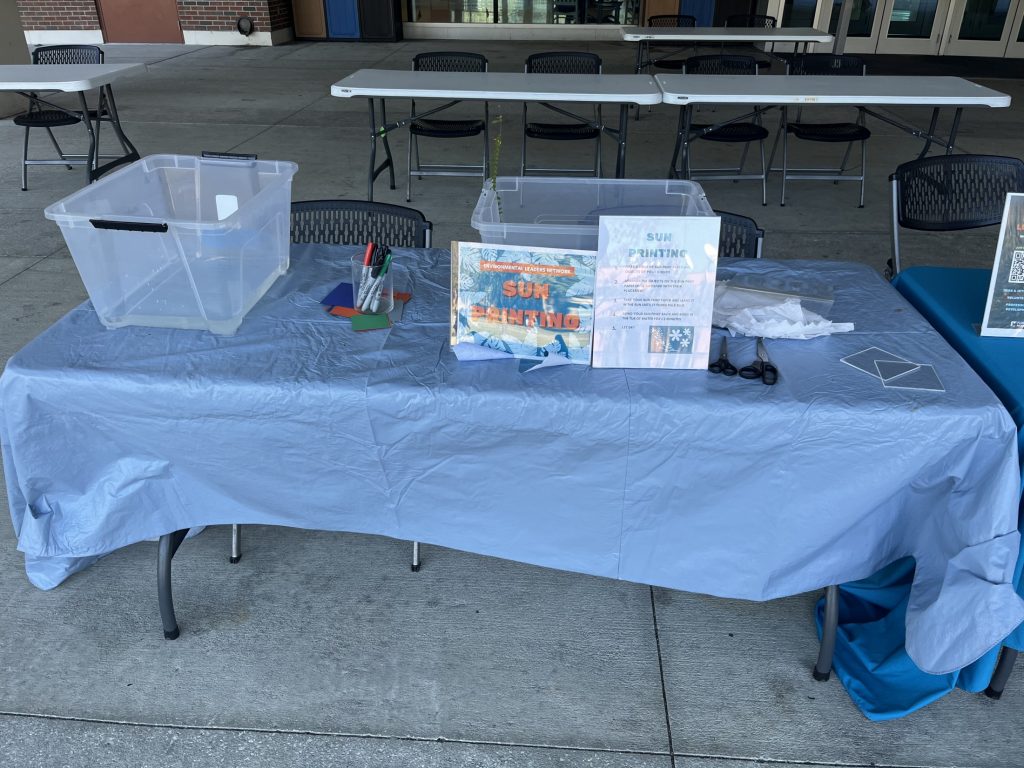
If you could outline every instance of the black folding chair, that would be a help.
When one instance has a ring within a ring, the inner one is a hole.
[[[637,63],[637,73],[652,66],[662,69],[673,70],[682,70],[685,60],[676,56],[691,48],[696,53],[696,44],[684,42],[663,42],[653,45],[648,41],[643,44]],[[666,29],[691,29],[696,27],[696,18],[691,15],[654,15],[649,17],[645,26]]]
[[[592,123],[577,121],[569,123],[528,122],[528,104],[523,102],[523,134],[521,154],[521,175],[525,177],[528,173],[570,175],[582,174],[600,177],[602,173],[601,134],[601,106],[595,104]],[[593,167],[586,169],[527,167],[527,149],[528,139],[539,139],[553,141],[570,141],[591,140],[595,142],[595,157]],[[546,52],[530,55],[525,61],[525,71],[529,73],[591,75],[602,74],[602,61],[598,55],[584,52]],[[566,112],[542,103],[541,106],[559,113]]]
[[[773,16],[761,14],[733,14],[726,17],[725,27],[733,27],[756,28],[773,29],[777,27],[777,19]],[[758,68],[770,68],[770,61],[763,59],[756,59]],[[774,42],[765,47],[769,54],[774,55]],[[745,46],[752,51],[757,51],[756,45]]]
[[[100,99],[96,109],[89,108],[82,94],[80,110],[55,108],[53,104],[36,99],[36,94],[31,94],[27,111],[14,117],[13,123],[25,127],[22,164],[22,191],[27,191],[27,168],[31,165],[64,165],[71,171],[73,165],[86,165],[87,178],[91,180],[91,173],[94,169],[94,154],[69,154],[64,152],[53,133],[53,128],[80,124],[87,121],[95,121],[96,131],[93,141],[99,143],[99,126],[102,118],[106,116],[106,98],[101,88]],[[59,64],[102,64],[105,57],[101,48],[91,45],[55,45],[35,47],[31,55],[32,64],[46,65]],[[60,160],[28,158],[31,128],[40,128],[45,130]]]
[[[685,179],[706,179],[741,180],[760,179],[762,186],[762,204],[766,204],[766,171],[764,141],[769,134],[761,123],[761,111],[759,107],[753,107],[752,121],[727,121],[717,125],[700,125],[691,123],[691,107],[684,105],[680,107],[677,137],[670,169],[670,177],[678,177],[677,163],[681,153],[683,165],[682,174]],[[737,168],[711,168],[691,169],[691,136],[708,141],[722,143],[742,143],[744,147]],[[747,56],[725,55],[703,55],[689,58],[685,61],[684,73],[706,75],[757,75],[757,68],[754,58]],[[751,142],[758,142],[761,160],[761,174],[746,174],[742,172]]]
[[[803,107],[798,111],[796,122],[788,123],[788,107],[782,107],[780,127],[774,142],[769,167],[773,162],[776,148],[781,135],[783,152],[781,205],[785,206],[786,180],[831,180],[835,185],[840,181],[860,181],[859,208],[864,206],[866,167],[866,143],[872,134],[865,124],[866,114],[864,108],[858,108],[857,122],[819,123],[806,122],[801,119]],[[867,73],[863,59],[855,56],[824,53],[796,55],[788,67],[789,74],[798,75],[862,76]],[[823,143],[846,143],[846,150],[838,168],[789,168],[788,139],[790,134],[801,140]],[[847,174],[847,165],[854,142],[860,141],[861,157],[859,176]]]
[[[425,176],[479,176],[486,180],[489,164],[489,137],[488,133],[489,113],[487,101],[483,105],[484,119],[452,119],[416,118],[416,102],[412,100],[409,144],[407,151],[407,163],[408,175],[406,200],[411,201],[411,185],[413,174],[421,179]],[[480,165],[447,163],[425,165],[420,162],[419,138],[452,139],[469,138],[483,134],[483,160]],[[430,52],[418,54],[413,58],[412,67],[414,71],[459,72],[486,72],[488,65],[486,57],[477,53],[455,52]]]

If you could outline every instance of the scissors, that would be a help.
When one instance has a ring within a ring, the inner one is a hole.
[[[771,362],[767,354],[763,339],[763,337],[757,337],[756,352],[757,356],[752,363],[738,370],[738,374],[745,379],[756,379],[760,378],[765,385],[774,385],[778,379],[778,370]]]
[[[716,374],[722,374],[726,376],[733,376],[737,374],[737,369],[729,360],[727,354],[728,350],[727,343],[727,337],[723,336],[721,340],[720,353],[718,360],[709,364],[708,367],[709,372]]]

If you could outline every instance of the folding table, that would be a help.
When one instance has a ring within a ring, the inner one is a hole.
[[[0,380],[0,436],[12,520],[32,583],[48,588],[118,547],[158,536],[163,630],[173,637],[178,627],[170,592],[171,558],[188,528],[208,524],[266,524],[381,534],[566,570],[740,599],[767,600],[866,577],[899,558],[914,556],[918,565],[905,622],[907,651],[920,667],[935,674],[963,666],[1000,642],[1024,617],[1010,578],[1019,547],[1017,504],[1020,480],[1014,423],[991,391],[948,345],[878,274],[866,266],[823,261],[723,260],[719,273],[825,282],[834,287],[833,319],[855,322],[855,332],[805,341],[767,341],[781,378],[774,386],[696,371],[594,369],[575,365],[522,374],[518,359],[460,363],[450,350],[450,263],[447,251],[395,249],[396,286],[413,292],[401,322],[384,331],[354,333],[345,321],[326,314],[319,301],[348,274],[353,247],[294,246],[291,269],[271,288],[233,337],[161,328],[105,329],[86,302],[13,356]],[[879,379],[840,360],[872,345],[937,368],[946,392],[886,389]],[[754,358],[754,340],[736,338],[728,347],[738,366]]]
[[[82,121],[89,139],[89,153],[85,156],[70,156],[66,159],[31,159],[29,165],[85,165],[89,183],[116,166],[139,159],[137,150],[124,133],[119,119],[111,85],[116,80],[145,71],[145,65],[140,63],[125,64],[25,65],[0,65],[0,90],[17,92],[41,102],[50,108],[77,115],[90,113],[85,93],[92,90],[99,90],[107,111],[97,111],[95,122],[87,117]],[[118,156],[100,155],[98,134],[101,122],[110,122],[124,153]],[[78,93],[79,109],[73,109],[54,103],[41,94],[56,93]],[[110,159],[105,165],[100,165],[100,159]]]
[[[557,112],[594,127],[615,138],[618,143],[616,177],[624,177],[629,104],[651,105],[661,103],[661,92],[652,77],[644,75],[568,75],[506,72],[498,73],[434,72],[424,71],[361,69],[331,86],[331,95],[342,98],[365,97],[368,101],[370,125],[370,159],[367,200],[373,200],[373,183],[384,170],[389,171],[391,189],[395,188],[394,164],[387,134],[410,123],[411,117],[389,122],[386,116],[385,98],[440,99],[447,103],[417,114],[415,119],[423,119],[446,109],[463,100],[540,102]],[[613,128],[554,105],[572,103],[611,103],[620,105],[619,126]],[[378,167],[376,160],[378,138],[382,141],[386,158]],[[374,101],[380,99],[381,120],[377,122]]]
[[[670,28],[633,26],[621,28],[623,41],[637,43],[635,72],[639,73],[650,64],[649,49],[651,44],[675,42],[689,42],[695,45],[715,43],[793,43],[797,52],[806,51],[811,43],[831,43],[834,37],[827,32],[811,28],[719,27]]]
[[[658,74],[655,79],[662,91],[664,103],[682,106],[671,168],[685,167],[685,154],[689,149],[692,106],[700,104],[731,104],[755,106],[819,105],[852,105],[861,107],[872,116],[925,141],[919,157],[925,156],[933,143],[943,146],[947,154],[952,153],[962,112],[965,107],[1004,108],[1010,106],[1010,96],[959,77],[937,76],[875,76],[851,77],[775,75],[755,76],[718,75],[714,76]],[[868,107],[933,106],[929,129],[922,130]],[[955,109],[948,137],[944,140],[936,134],[940,110],[945,106]],[[726,123],[747,119],[749,114],[707,127],[705,132]]]

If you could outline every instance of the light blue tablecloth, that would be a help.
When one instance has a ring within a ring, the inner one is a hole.
[[[988,651],[1024,619],[1024,606],[1010,583],[1019,545],[1016,514],[1019,485],[1015,425],[993,394],[928,324],[881,278],[866,267],[841,263],[738,261],[722,269],[817,276],[835,286],[834,320],[855,322],[857,332],[813,340],[767,342],[782,377],[776,386],[697,371],[597,370],[575,365],[522,374],[517,360],[459,363],[448,346],[449,270],[446,251],[397,251],[397,284],[414,292],[403,321],[388,331],[354,333],[345,320],[327,316],[317,301],[348,274],[348,248],[298,247],[290,270],[250,314],[235,337],[145,328],[105,331],[88,305],[76,309],[11,359],[0,381],[0,432],[13,522],[31,581],[44,589],[54,586],[88,559],[146,538],[204,523],[259,523],[384,534],[552,567],[734,598],[764,600],[864,578],[904,556],[916,557],[917,569],[906,616],[906,650],[917,665],[935,674],[961,668]],[[872,345],[936,367],[946,393],[885,390],[878,380],[839,361]],[[729,351],[738,366],[753,359],[753,340],[735,339]]]

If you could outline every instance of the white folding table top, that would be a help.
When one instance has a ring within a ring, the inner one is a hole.
[[[958,77],[938,76],[903,76],[687,75],[666,74],[654,76],[663,93],[663,101],[670,104],[729,103],[759,105],[812,104],[967,106],[1009,107],[1011,96]]]
[[[680,41],[697,42],[783,42],[806,43],[815,42],[828,43],[833,41],[833,36],[826,32],[812,28],[719,27],[673,28],[631,26],[621,28],[622,40],[633,42],[643,41],[662,42]]]
[[[146,65],[139,63],[127,63],[123,64],[74,64],[0,65],[0,91],[52,91],[73,92],[86,91],[106,85],[125,76],[140,73],[146,70]]]
[[[478,73],[367,69],[361,69],[331,86],[331,95],[338,97],[381,97],[486,100],[491,101],[601,102],[612,103],[656,104],[661,102],[661,92],[651,76],[626,74],[573,75],[503,72]]]

